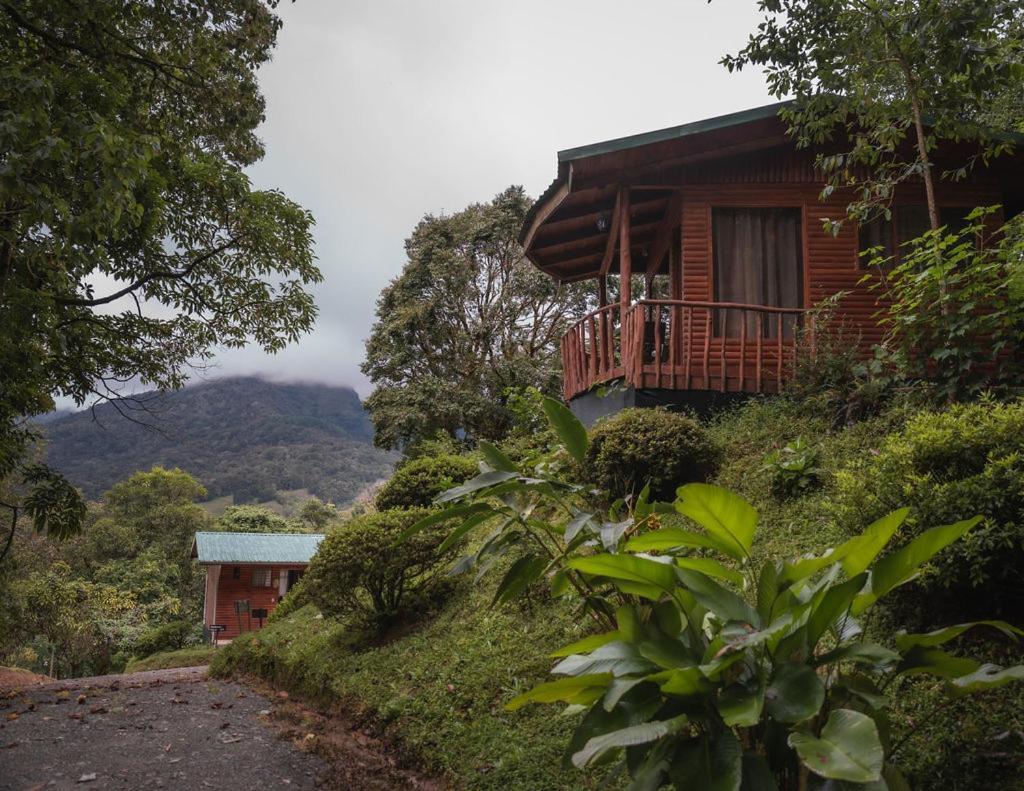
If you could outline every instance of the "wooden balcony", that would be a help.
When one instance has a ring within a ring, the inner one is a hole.
[[[567,401],[599,385],[620,381],[624,386],[640,389],[689,390],[746,393],[779,392],[790,374],[797,351],[795,340],[805,328],[812,348],[814,341],[813,316],[802,309],[684,300],[663,300],[645,299],[632,304],[623,315],[621,304],[607,305],[587,315],[563,335],[562,348],[564,378],[563,395]]]

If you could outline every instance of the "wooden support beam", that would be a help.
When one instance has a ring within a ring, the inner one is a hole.
[[[621,207],[625,190],[620,187],[617,194],[612,216],[611,225],[605,247],[600,269],[600,276],[603,277],[608,273],[615,250],[621,218]]]
[[[631,304],[632,263],[631,256],[630,213],[630,197],[628,188],[621,188],[618,200],[619,261],[620,283],[620,303],[624,314]]]
[[[599,304],[601,308],[608,304],[607,283],[607,274],[601,274],[598,278],[598,288]]]
[[[650,252],[647,263],[646,275],[649,281],[656,274],[665,255],[668,251],[674,235],[673,231],[681,223],[682,191],[676,191],[668,202],[664,216],[655,234],[654,240],[650,247]]]

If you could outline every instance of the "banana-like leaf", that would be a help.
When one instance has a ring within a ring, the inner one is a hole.
[[[506,454],[496,446],[491,443],[481,439],[477,444],[478,449],[480,450],[488,464],[496,470],[517,473],[519,472],[516,466]]]
[[[970,629],[981,626],[987,626],[998,630],[1008,637],[1015,639],[1024,634],[1024,631],[1004,621],[994,620],[986,620],[954,625],[927,633],[915,634],[909,634],[901,630],[895,636],[896,647],[902,652],[909,650],[913,646],[935,646],[943,644],[957,637]]]
[[[741,791],[779,791],[768,762],[764,756],[756,753],[744,753],[742,760],[742,770]]]
[[[645,558],[621,554],[617,555],[600,554],[591,556],[570,559],[567,563],[569,567],[587,574],[651,586],[670,594],[676,583],[676,572],[672,566]]]
[[[717,702],[718,711],[726,725],[733,726],[747,727],[755,725],[759,722],[764,705],[765,697],[765,690],[756,677],[752,677],[744,682],[735,682],[723,688],[719,694]]]
[[[738,621],[752,625],[755,629],[761,627],[761,620],[756,610],[741,597],[719,584],[703,573],[690,569],[676,568],[676,573],[685,587],[702,606],[714,613],[723,621]]]
[[[838,618],[848,611],[854,599],[863,588],[868,578],[868,573],[862,572],[850,579],[825,591],[820,600],[812,610],[807,621],[807,635],[808,647],[813,650],[820,639]]]
[[[489,488],[518,477],[519,473],[500,470],[494,470],[482,473],[460,485],[447,490],[436,497],[434,503],[441,504],[453,501],[472,493]]]
[[[658,670],[656,666],[642,656],[636,647],[623,641],[612,641],[598,648],[586,655],[578,654],[571,655],[559,662],[552,670],[552,674],[575,676],[599,673],[610,673],[617,677],[630,674],[648,673]]]
[[[712,688],[710,683],[698,667],[688,667],[661,671],[648,676],[647,680],[657,683],[664,694],[681,697],[707,694]]]
[[[505,706],[507,710],[514,711],[531,702],[544,703],[563,702],[567,703],[592,702],[601,697],[613,678],[609,672],[565,678],[541,684],[509,701]]]
[[[1024,666],[1020,665],[1004,668],[991,664],[984,664],[973,672],[952,680],[947,688],[951,694],[958,697],[968,695],[977,692],[1000,687],[1018,680],[1024,680]]]
[[[663,528],[634,536],[628,540],[624,548],[628,551],[636,552],[659,551],[665,551],[682,548],[704,548],[713,549],[728,554],[726,546],[712,536],[678,528]]]
[[[798,723],[816,715],[820,710],[825,698],[825,685],[814,669],[804,664],[786,662],[776,668],[765,692],[766,709],[769,716],[778,722],[787,723]]]
[[[569,408],[559,401],[545,396],[542,405],[543,409],[552,427],[570,455],[578,462],[583,462],[588,446],[588,439],[586,429]]]
[[[726,489],[709,484],[691,483],[677,488],[676,510],[692,519],[723,544],[723,549],[738,561],[748,557],[758,519],[756,510],[742,498]]]
[[[438,549],[438,554],[442,554],[458,542],[473,529],[492,518],[492,513],[484,511],[473,514],[447,536]],[[507,519],[504,524],[507,525],[511,520]]]
[[[581,750],[574,754],[572,758],[573,764],[579,768],[584,767],[610,750],[650,743],[671,734],[679,732],[688,722],[688,718],[683,714],[669,720],[647,722],[617,730],[591,738]]]
[[[867,665],[876,668],[887,667],[899,662],[901,658],[900,654],[885,647],[874,643],[863,641],[859,641],[840,646],[818,657],[815,662],[817,666],[844,661]]]
[[[524,555],[515,561],[508,570],[496,589],[492,604],[504,603],[513,600],[519,595],[531,584],[537,581],[543,574],[549,563],[549,559],[536,555]]]
[[[870,590],[861,594],[855,599],[852,609],[854,616],[863,612],[881,597],[895,588],[913,579],[920,571],[923,564],[948,545],[959,539],[982,520],[981,515],[970,519],[943,526],[932,528],[924,532],[904,547],[878,561],[871,569]]]
[[[809,733],[793,732],[788,739],[789,745],[795,749],[804,765],[823,778],[863,783],[879,781],[882,776],[884,753],[876,724],[872,718],[857,711],[846,709],[832,711],[818,738]]]
[[[745,580],[743,576],[738,570],[730,568],[711,558],[681,556],[676,558],[675,562],[678,567],[698,571],[708,576],[729,582],[741,588]]]
[[[467,517],[474,514],[486,512],[493,512],[493,508],[487,503],[472,503],[463,505],[453,506],[426,516],[404,530],[396,541],[398,543],[419,532],[435,524],[462,517]]]
[[[551,658],[558,658],[576,654],[588,653],[610,642],[622,640],[622,634],[618,631],[612,631],[590,636],[570,644],[550,654]]]
[[[593,529],[597,529],[597,524],[594,520],[595,514],[591,512],[585,512],[581,511],[576,513],[566,526],[564,533],[563,539],[566,544],[570,543],[574,540],[584,527],[590,524]]]
[[[980,668],[980,663],[970,658],[954,656],[934,647],[912,646],[904,655],[896,669],[898,673],[913,675],[923,674],[936,676],[942,678],[953,678],[965,676],[974,672]]]

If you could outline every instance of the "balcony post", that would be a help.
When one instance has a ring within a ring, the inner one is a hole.
[[[619,218],[619,240],[620,302],[623,317],[631,304],[631,292],[632,266],[630,244],[630,195],[628,187],[620,187],[618,204],[620,213]]]

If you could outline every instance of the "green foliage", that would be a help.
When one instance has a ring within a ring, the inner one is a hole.
[[[904,431],[892,435],[881,443],[877,453],[849,461],[837,474],[835,512],[841,525],[852,530],[860,519],[877,517],[898,503],[911,506],[913,518],[907,536],[914,536],[924,525],[957,520],[980,511],[986,520],[967,538],[935,561],[898,605],[901,618],[931,625],[948,618],[969,618],[993,613],[1016,620],[1024,614],[1020,604],[1024,595],[1019,571],[1024,559],[1024,401],[1002,404],[983,402],[971,405],[955,405],[941,411],[923,411],[910,418]]]
[[[807,443],[801,436],[794,441],[771,452],[765,458],[764,470],[769,473],[773,491],[780,497],[798,497],[821,484],[822,471],[819,465],[818,450]]]
[[[929,380],[944,400],[968,398],[993,387],[1018,387],[1024,384],[1024,359],[1019,352],[1024,345],[1024,224],[1018,221],[1008,224],[996,234],[994,243],[989,240],[984,222],[996,209],[974,209],[965,228],[959,232],[934,231],[904,245],[897,265],[877,250],[870,263],[880,268],[879,285],[890,306],[879,322],[887,329],[887,342],[902,355],[905,377]]]
[[[309,528],[306,524],[289,521],[261,506],[245,505],[241,506],[229,506],[217,521],[216,529],[227,532],[252,533],[294,533],[309,532]]]
[[[941,156],[951,178],[963,178],[981,150],[985,160],[1010,148],[1005,138],[985,126],[986,114],[1006,96],[1019,106],[1019,88],[1024,69],[1024,30],[1021,25],[1021,4],[1016,0],[981,0],[949,3],[944,0],[773,0],[759,5],[764,18],[739,54],[721,60],[731,72],[749,65],[762,67],[772,95],[797,99],[780,113],[801,146],[831,143],[816,161],[828,180],[823,195],[853,187],[849,215],[861,219],[887,211],[897,184],[922,177],[926,186],[932,229],[940,227],[934,193],[934,157]],[[954,147],[965,140],[980,144],[972,148]]]
[[[402,613],[409,595],[427,593],[446,557],[446,553],[437,551],[446,534],[438,527],[420,531],[411,540],[399,542],[400,535],[428,513],[423,509],[405,509],[380,512],[357,517],[335,528],[323,541],[309,566],[303,582],[303,593],[327,615],[369,611],[382,625]]]
[[[615,494],[636,493],[649,484],[653,499],[671,499],[676,487],[686,482],[707,480],[713,473],[717,464],[717,452],[706,431],[695,418],[661,409],[624,409],[598,424],[592,432],[584,463],[585,475],[600,487]]]
[[[379,510],[418,508],[429,507],[437,495],[471,477],[478,472],[477,462],[467,456],[441,455],[419,457],[402,465],[379,491],[376,497],[376,505]]]
[[[454,438],[467,435],[472,439],[500,439],[509,431],[512,416],[503,401],[506,388],[532,386],[549,393],[557,390],[559,375],[558,341],[571,318],[582,314],[593,297],[585,285],[560,286],[527,261],[517,238],[530,203],[521,187],[510,187],[487,203],[474,204],[452,215],[426,215],[406,241],[407,260],[400,275],[381,292],[362,370],[377,388],[366,402],[376,430],[377,445],[397,449],[443,432]]]
[[[326,503],[318,498],[314,497],[305,501],[300,508],[297,520],[313,532],[322,532],[332,523],[338,519],[337,508],[331,503]]]
[[[253,190],[245,171],[264,154],[254,131],[264,116],[255,71],[270,58],[280,23],[269,4],[229,0],[208,13],[183,0],[142,5],[124,0],[100,0],[88,3],[8,4],[0,15],[0,144],[5,164],[0,176],[6,219],[0,226],[0,367],[0,480],[29,487],[27,506],[36,518],[66,534],[81,524],[82,509],[69,503],[70,487],[56,485],[53,475],[33,476],[28,448],[38,434],[23,419],[53,409],[53,397],[64,396],[80,404],[114,395],[121,383],[134,379],[163,390],[181,387],[193,365],[211,357],[214,349],[255,343],[272,353],[312,328],[316,311],[308,286],[322,280],[312,256],[311,215],[279,192]]]
[[[145,631],[134,644],[134,654],[141,658],[160,652],[172,651],[183,648],[196,642],[197,623],[183,620],[176,620]]]

